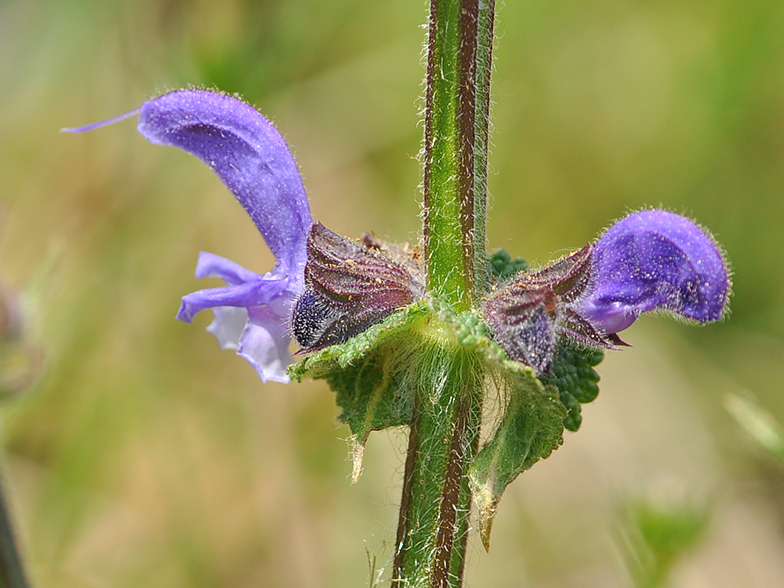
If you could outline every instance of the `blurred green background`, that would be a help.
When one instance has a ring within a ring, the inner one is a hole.
[[[112,117],[163,91],[195,84],[240,93],[275,122],[297,155],[316,219],[347,236],[370,230],[396,241],[418,240],[421,59],[426,6],[422,0],[221,0],[0,0],[0,276],[7,292],[39,284],[39,297],[28,307],[27,336],[48,354],[37,386],[0,407],[7,487],[37,587],[367,587],[369,553],[383,567],[390,558],[406,435],[403,431],[371,435],[363,478],[352,488],[345,427],[337,424],[333,395],[323,383],[262,385],[251,368],[205,333],[209,312],[190,325],[174,320],[180,296],[213,283],[192,278],[198,250],[214,252],[263,273],[273,261],[249,219],[207,167],[183,153],[150,145],[129,121],[80,136],[58,134],[58,129]],[[489,555],[472,539],[467,587],[623,587],[640,581],[633,563],[665,541],[660,556],[690,546],[672,565],[672,587],[781,587],[784,576],[784,466],[753,441],[724,408],[727,393],[750,399],[780,422],[784,421],[784,6],[780,0],[585,0],[506,0],[498,15],[491,163],[489,243],[540,264],[590,240],[628,210],[660,205],[692,216],[716,233],[735,269],[731,321],[698,329],[655,317],[642,318],[624,337],[635,347],[605,359],[601,395],[584,412],[584,424],[555,454],[513,483],[500,505]],[[653,524],[652,538],[641,552],[639,536]]]

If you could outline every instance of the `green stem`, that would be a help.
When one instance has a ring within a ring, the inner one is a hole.
[[[0,587],[5,588],[28,588],[28,584],[14,535],[10,514],[4,494],[4,484],[0,473]]]
[[[422,376],[416,389],[414,420],[412,424],[404,476],[404,485],[393,574],[393,586],[411,588],[456,588],[462,585],[471,498],[467,475],[467,466],[477,451],[483,386],[482,359],[473,352],[450,343],[433,341],[431,345],[424,348],[418,371]]]
[[[428,289],[442,295],[458,311],[465,310],[476,304],[486,285],[485,239],[488,123],[490,77],[494,13],[494,0],[431,0],[429,29],[424,154],[424,232],[426,256],[428,267]]]
[[[487,287],[485,243],[488,121],[494,11],[494,0],[431,0],[429,25],[424,158],[424,236],[429,290],[458,313],[475,308]],[[396,546],[392,586],[399,588],[457,588],[462,586],[471,504],[468,468],[478,449],[484,376],[482,359],[473,351],[460,346],[453,334],[434,321],[433,330],[414,370],[417,379]]]

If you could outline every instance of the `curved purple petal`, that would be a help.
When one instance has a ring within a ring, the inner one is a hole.
[[[182,297],[182,303],[177,318],[186,322],[191,322],[194,316],[199,312],[206,309],[218,307],[240,307],[249,308],[269,304],[288,290],[288,281],[284,279],[270,278],[266,276],[261,276],[256,280],[237,285],[200,290]]]
[[[140,108],[108,120],[78,128],[61,129],[66,132],[83,132],[92,130],[139,114],[138,131],[153,143],[178,147],[201,159],[218,175],[251,217],[276,259],[275,269],[262,276],[222,257],[202,252],[197,263],[196,277],[216,277],[226,281],[226,287],[201,290],[184,296],[176,318],[188,322],[201,310],[213,309],[214,319],[207,329],[217,338],[221,349],[234,349],[252,364],[264,381],[288,382],[286,367],[290,364],[288,319],[293,302],[303,288],[307,237],[312,221],[305,191],[297,166],[282,136],[262,115],[249,105],[220,93],[183,89],[146,102]]]
[[[297,166],[283,138],[267,119],[252,107],[227,95],[202,90],[180,90],[151,100],[142,104],[138,126],[139,132],[153,143],[178,147],[201,159],[218,175],[251,217],[277,260],[277,267],[290,276],[300,276],[306,260],[306,238],[312,221],[305,191]]]
[[[664,210],[647,210],[628,216],[611,227],[596,244],[593,255],[591,285],[579,304],[579,310],[595,327],[607,333],[615,333],[630,326],[641,313],[654,310],[666,310],[701,323],[705,323],[721,319],[727,306],[730,281],[726,264],[721,251],[710,234],[684,217]]]
[[[217,255],[202,251],[199,254],[195,274],[195,278],[214,277],[222,279],[230,285],[237,285],[262,278],[262,276],[251,271],[232,261]]]

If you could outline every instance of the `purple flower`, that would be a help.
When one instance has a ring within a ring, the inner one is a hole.
[[[705,323],[721,319],[726,312],[730,282],[726,263],[720,249],[710,234],[686,218],[663,210],[646,210],[628,216],[611,227],[596,244],[593,255],[591,286],[580,304],[579,312],[598,329],[606,333],[616,333],[630,326],[641,313],[656,310],[666,311],[700,323]]]
[[[196,277],[219,277],[228,284],[224,287],[201,290],[183,297],[177,318],[189,322],[200,310],[213,309],[214,319],[208,329],[218,340],[221,348],[231,348],[251,363],[264,381],[288,382],[286,368],[291,361],[287,323],[292,303],[303,287],[307,235],[312,222],[305,190],[295,162],[282,136],[258,111],[243,102],[222,94],[184,89],[143,103],[137,130],[153,143],[178,147],[196,156],[213,169],[250,216],[275,257],[277,265],[269,272],[261,276],[217,255],[202,252],[197,263]]]
[[[189,323],[200,310],[213,309],[214,319],[207,330],[217,338],[221,348],[236,349],[238,354],[250,362],[264,381],[288,382],[286,368],[290,363],[288,323],[292,304],[303,288],[307,237],[312,221],[305,191],[297,166],[283,138],[267,119],[249,105],[223,94],[196,90],[181,90],[145,102],[139,109],[116,118],[77,129],[63,129],[72,132],[87,131],[139,113],[138,131],[152,143],[177,147],[199,158],[217,174],[250,216],[275,257],[277,263],[269,273],[259,275],[219,256],[202,252],[197,263],[196,277],[215,277],[223,279],[227,286],[202,290],[184,296],[177,318]]]
[[[486,297],[483,302],[482,313],[495,339],[513,359],[530,366],[538,373],[547,372],[551,367],[559,336],[585,346],[614,349],[626,344],[615,334],[631,325],[641,313],[655,310],[666,311],[700,323],[705,323],[721,319],[726,312],[730,282],[726,263],[718,246],[708,233],[682,216],[661,210],[648,210],[628,216],[611,227],[594,246],[590,245],[550,266],[536,272],[519,274]]]

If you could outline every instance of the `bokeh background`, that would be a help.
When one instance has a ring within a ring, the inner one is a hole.
[[[214,283],[192,278],[198,250],[212,251],[262,273],[274,262],[251,222],[208,168],[184,153],[151,145],[137,134],[132,120],[76,137],[56,131],[117,115],[166,90],[195,85],[239,93],[273,120],[291,144],[303,174],[315,218],[342,234],[358,236],[368,229],[397,241],[418,241],[421,59],[426,6],[422,0],[62,0],[0,0],[0,277],[5,293],[25,305],[24,344],[45,351],[44,363],[31,362],[39,382],[0,407],[5,478],[32,577],[38,587],[368,587],[370,559],[381,569],[390,561],[406,437],[402,430],[371,435],[363,478],[351,487],[346,428],[337,422],[333,395],[323,383],[261,385],[252,368],[205,333],[209,312],[190,325],[174,320],[181,295]],[[599,399],[585,408],[583,428],[510,487],[500,506],[490,554],[473,538],[467,587],[630,587],[636,559],[651,554],[635,547],[647,524],[673,559],[672,587],[781,587],[784,576],[784,464],[754,441],[726,409],[729,393],[784,423],[784,5],[778,0],[584,0],[508,0],[499,7],[494,93],[489,248],[503,247],[536,265],[582,245],[626,211],[660,205],[700,220],[723,244],[735,270],[731,321],[699,329],[648,316],[625,334],[634,348],[606,357]]]

